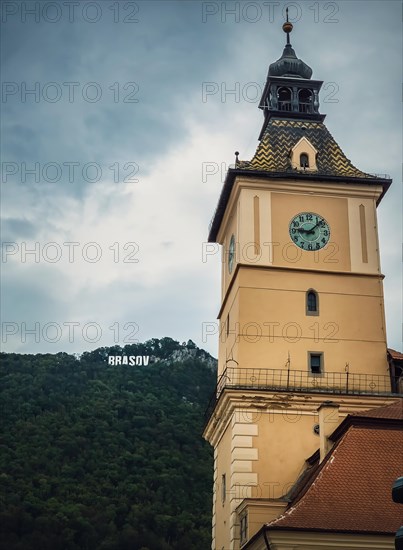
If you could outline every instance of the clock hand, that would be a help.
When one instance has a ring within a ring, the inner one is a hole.
[[[321,224],[324,220],[322,218],[321,221],[320,219],[312,229],[311,227],[311,231],[312,231]]]
[[[311,228],[307,230],[308,229],[299,228],[298,230],[299,232],[310,233],[314,232],[314,231],[323,221],[323,219],[321,219]]]
[[[312,232],[314,228],[309,229],[309,230],[302,228],[298,228],[298,232],[302,233],[302,232],[306,233],[310,233]]]

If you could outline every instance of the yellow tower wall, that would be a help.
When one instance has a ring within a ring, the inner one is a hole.
[[[251,512],[248,538],[258,526],[258,518],[265,514],[270,518],[283,506],[283,500],[274,500],[284,495],[302,472],[307,458],[319,448],[319,438],[313,430],[318,420],[317,408],[325,401],[330,399],[340,404],[340,422],[346,414],[384,404],[387,397],[350,394],[352,389],[371,390],[374,384],[384,384],[385,396],[389,391],[382,279],[377,232],[376,203],[382,191],[382,186],[335,183],[308,180],[272,179],[238,176],[235,180],[217,238],[222,246],[222,305],[218,316],[220,324],[218,377],[220,391],[224,388],[204,434],[215,449],[213,524],[213,550],[238,550],[240,546],[239,508]],[[292,241],[289,234],[289,222],[300,212],[312,212],[326,218],[332,237],[325,248],[317,252],[301,250]],[[308,366],[308,352],[321,352],[323,356],[323,372],[313,375]],[[319,299],[318,313],[306,312],[306,292],[314,289]],[[230,274],[228,267],[228,250],[232,234],[236,241],[235,262]],[[225,499],[222,494],[222,475],[226,478]]]

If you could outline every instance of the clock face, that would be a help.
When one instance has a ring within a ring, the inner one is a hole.
[[[298,247],[304,250],[313,251],[321,249],[329,242],[330,236],[330,229],[326,220],[320,215],[310,212],[301,212],[292,219],[289,225],[289,233],[292,240]]]
[[[230,241],[228,255],[228,265],[229,273],[233,272],[232,271],[235,259],[235,239],[234,235],[232,235]]]

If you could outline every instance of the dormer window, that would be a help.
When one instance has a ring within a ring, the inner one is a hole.
[[[306,153],[302,153],[300,156],[300,167],[305,169],[308,168],[309,168],[309,158],[307,154]]]
[[[292,168],[299,171],[316,172],[318,169],[316,162],[317,156],[317,150],[308,139],[304,136],[293,146],[290,152],[290,159]]]

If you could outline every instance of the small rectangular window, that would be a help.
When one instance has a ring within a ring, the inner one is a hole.
[[[229,333],[229,314],[227,315],[226,324],[226,334],[228,337]]]
[[[222,476],[221,493],[222,502],[224,503],[226,498],[226,476],[224,473]]]
[[[309,352],[308,361],[309,359],[309,367],[310,373],[315,374],[319,374],[323,373],[323,353],[315,353]]]

